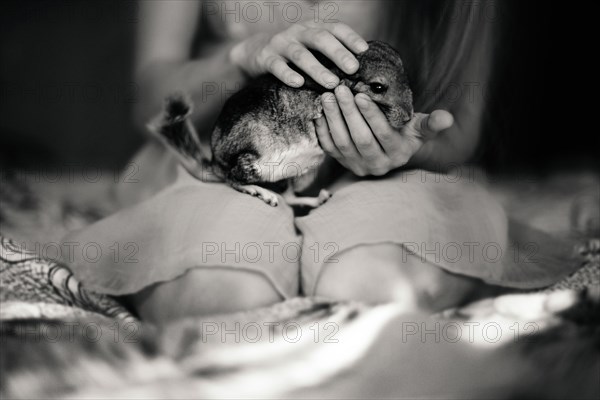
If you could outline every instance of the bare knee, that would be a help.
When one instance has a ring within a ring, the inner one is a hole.
[[[457,304],[468,294],[475,284],[474,280],[450,274],[438,267],[427,263],[414,256],[406,254],[399,245],[389,244],[366,245],[355,248],[341,254],[337,263],[326,264],[315,290],[316,295],[339,300],[352,300],[370,303],[379,303],[396,302],[407,312],[422,310],[437,311]]]
[[[407,285],[405,281],[394,279],[382,279],[381,274],[371,271],[346,268],[353,265],[338,264],[334,267],[327,267],[328,271],[321,277],[315,291],[316,296],[323,297],[337,301],[358,301],[373,304],[396,302],[402,304],[407,311],[413,311],[418,310],[423,296],[417,288]],[[380,265],[377,270],[391,270],[391,266]]]
[[[399,272],[400,258],[396,258],[395,250],[386,245],[370,245],[360,246],[340,254],[337,258],[337,262],[325,264],[324,269],[316,286],[315,295],[331,298],[337,300],[354,300],[372,303],[382,303],[401,300],[407,303],[414,303],[416,294],[414,288],[409,285]]]
[[[229,269],[197,268],[172,281],[155,284],[132,296],[132,303],[142,320],[158,323],[165,322],[179,318],[242,311],[274,304],[282,299],[267,278],[260,274],[248,271]]]

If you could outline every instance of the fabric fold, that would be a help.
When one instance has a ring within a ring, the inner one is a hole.
[[[325,205],[296,220],[296,224],[303,237],[303,254],[301,264],[301,281],[306,294],[312,294],[322,271],[329,263],[336,262],[336,255],[363,244],[395,243],[401,246],[407,256],[417,256],[423,261],[440,267],[450,272],[480,279],[489,284],[519,288],[535,288],[550,285],[579,267],[580,263],[573,249],[575,242],[556,238],[508,219],[502,207],[490,193],[471,176],[458,179],[454,176],[415,171],[398,172],[386,178],[360,181],[338,190]]]
[[[81,230],[68,234],[62,241],[64,247],[72,250],[63,253],[63,260],[73,271],[75,276],[92,290],[113,295],[122,295],[134,293],[152,284],[172,280],[194,267],[213,268],[235,268],[253,271],[264,275],[285,299],[297,295],[298,287],[300,242],[294,228],[292,210],[285,205],[271,208],[258,199],[240,193],[225,185],[184,181],[165,189],[153,197],[135,206],[120,211]],[[293,256],[294,250],[299,256]]]

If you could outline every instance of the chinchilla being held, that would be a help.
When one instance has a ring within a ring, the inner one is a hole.
[[[171,149],[176,153],[184,167],[194,176],[203,181],[221,181],[242,192],[258,197],[272,206],[278,205],[278,198],[271,189],[275,182],[290,181],[285,198],[288,203],[307,205],[315,207],[326,201],[331,195],[323,189],[316,199],[295,197],[292,192],[298,192],[310,185],[315,171],[325,159],[325,154],[319,145],[313,121],[323,114],[321,95],[328,90],[299,70],[295,68],[305,78],[305,83],[300,89],[288,86],[272,75],[264,75],[252,80],[249,84],[226,101],[211,134],[211,155],[202,150],[198,136],[189,119],[193,106],[188,96],[182,93],[177,93],[167,98],[163,112],[150,123],[150,129]],[[354,94],[363,93],[369,96],[384,113],[392,127],[401,128],[410,121],[413,115],[413,100],[408,78],[400,55],[393,47],[381,41],[370,41],[368,50],[358,55],[359,69],[354,75],[346,74],[320,54],[315,54],[318,60],[340,78],[340,85],[346,85]]]

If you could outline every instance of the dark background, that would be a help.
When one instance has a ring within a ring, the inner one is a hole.
[[[21,0],[0,3],[0,161],[6,166],[25,167],[33,165],[87,165],[113,168],[122,166],[142,143],[142,135],[132,127],[131,110],[138,94],[131,75],[137,3],[125,1],[43,1]],[[593,39],[592,24],[584,23],[585,6],[551,8],[548,2],[497,0],[502,26],[492,82],[488,91],[489,106],[484,137],[477,160],[494,171],[525,171],[548,172],[557,168],[593,167],[599,144],[597,130],[590,126],[595,116],[592,107],[591,79],[590,56],[573,45]]]

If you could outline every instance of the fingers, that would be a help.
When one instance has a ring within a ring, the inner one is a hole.
[[[326,93],[322,95],[322,101],[324,112],[331,134],[333,142],[340,155],[344,158],[350,161],[357,160],[360,158],[359,154],[352,141],[345,122],[335,97],[332,93]]]
[[[376,175],[381,175],[387,172],[385,165],[381,165],[386,159],[385,155],[382,149],[362,115],[356,106],[352,92],[347,87],[342,85],[336,88],[335,92],[338,103],[350,132],[350,136],[356,148],[366,164],[374,167],[372,171],[368,171]]]
[[[365,94],[358,94],[355,98],[355,102],[362,115],[368,124],[379,144],[382,147],[386,154],[394,154],[400,145],[400,136],[390,125],[386,117],[376,104]]]
[[[321,85],[327,88],[333,88],[339,84],[339,78],[322,65],[310,52],[306,47],[312,48],[321,52],[332,61],[343,71],[348,74],[353,74],[358,70],[359,64],[353,53],[358,54],[368,49],[368,43],[348,26],[340,23],[301,23],[293,25],[287,29],[274,35],[260,34],[255,35],[243,41],[232,48],[229,54],[231,61],[252,76],[257,76],[268,71],[287,85],[298,88],[304,84],[304,78],[286,64],[291,61]]]
[[[376,104],[366,95],[362,94],[358,94],[355,99],[356,104],[382,147],[386,152],[395,150],[399,145],[398,134],[389,124],[386,117]],[[415,113],[414,117],[406,126],[403,130],[405,136],[416,137],[424,141],[431,139],[440,132],[451,127],[454,122],[453,116],[449,112],[442,110],[436,110],[429,114]]]
[[[353,95],[347,87],[339,86],[335,91],[335,95],[326,92],[322,97],[322,101],[326,122],[326,127],[316,129],[323,149],[352,171],[359,176],[372,175],[381,176],[393,169],[392,160],[384,152],[355,104]],[[317,121],[319,125],[324,121]],[[330,132],[325,132],[327,127]]]
[[[453,125],[454,121],[452,114],[444,110],[436,110],[429,114],[416,114],[414,118],[418,118],[415,128],[423,140],[428,140],[436,136],[440,132],[451,127]]]
[[[338,66],[341,70],[348,74],[353,74],[359,69],[359,63],[353,53],[361,53],[368,49],[368,43],[353,30],[345,24],[335,23],[325,23],[321,24],[310,24],[304,25],[296,24],[283,33],[275,35],[269,43],[277,54],[281,55],[305,72],[319,84],[327,88],[335,88],[339,83],[339,78],[321,64],[307,48],[308,47],[319,51]],[[281,74],[290,74],[287,70]],[[278,65],[281,71],[283,68]]]
[[[356,54],[360,54],[368,49],[368,43],[355,31],[347,25],[342,23],[334,23],[330,24],[326,24],[330,32],[338,39],[349,49]]]
[[[333,88],[339,84],[339,78],[321,64],[309,50],[300,43],[291,43],[285,50],[284,55],[297,66],[304,71],[318,83],[327,88]]]
[[[341,158],[341,154],[336,148],[331,135],[330,129],[325,116],[322,116],[314,120],[317,136],[320,145],[324,152],[336,159]]]
[[[272,55],[267,58],[265,62],[267,71],[274,75],[277,78],[288,85],[294,87],[301,87],[304,83],[304,78],[299,74],[290,68],[284,58],[280,56],[276,55]]]
[[[443,110],[434,110],[431,114],[415,113],[413,117],[401,130],[401,136],[406,140],[410,140],[414,142],[425,142],[432,139],[440,132],[451,127],[454,122],[452,115],[448,112]]]
[[[304,31],[301,37],[301,41],[308,46],[321,52],[347,74],[352,74],[358,71],[359,65],[358,61],[354,55],[331,33],[323,28]]]

